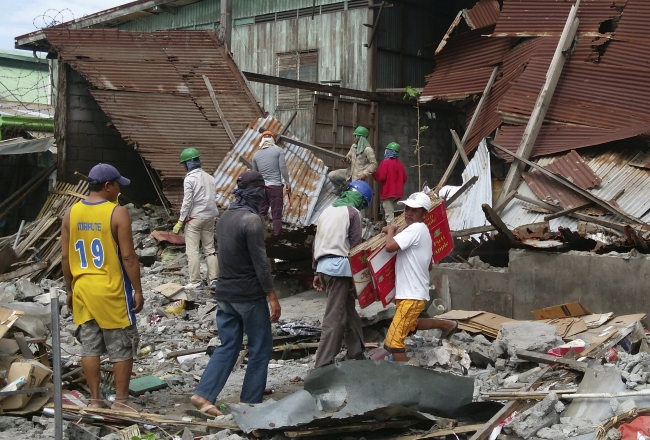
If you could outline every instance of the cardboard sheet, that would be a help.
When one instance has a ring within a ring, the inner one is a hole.
[[[570,317],[576,317],[593,314],[588,309],[578,302],[567,303],[553,306],[533,311],[532,312],[536,320],[561,318]]]

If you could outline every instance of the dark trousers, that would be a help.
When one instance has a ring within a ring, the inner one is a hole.
[[[343,341],[347,344],[347,358],[355,358],[362,354],[364,349],[362,327],[362,321],[355,308],[356,300],[356,294],[354,290],[350,290],[351,277],[335,277],[320,273],[318,274],[327,294],[327,302],[324,316],[322,322],[321,337],[315,360],[315,369],[332,363],[341,350]]]
[[[271,209],[271,214],[273,226],[273,235],[279,235],[282,231],[283,200],[284,193],[283,192],[283,186],[266,186],[266,196],[260,208],[260,214],[264,216],[268,215],[269,206]]]

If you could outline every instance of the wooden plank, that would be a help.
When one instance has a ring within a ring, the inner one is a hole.
[[[202,75],[204,81],[207,89],[209,93],[214,106],[217,111],[221,121],[233,145],[236,143],[236,139],[224,114],[221,109],[217,100],[216,95],[207,75]]]
[[[297,115],[297,111],[294,111],[287,123],[284,125],[282,130],[280,133],[280,135],[284,135],[285,134]]]
[[[483,93],[462,138],[461,143],[463,149],[472,131],[480,113],[490,92],[492,86],[496,78],[499,68],[497,65],[493,71],[491,76],[487,83]],[[460,154],[457,150],[452,159],[438,185],[439,189],[444,186],[451,175],[457,163],[460,156]]]
[[[23,358],[30,360],[34,358],[33,354],[27,343],[23,333],[21,332],[15,332],[14,337],[20,349]]]
[[[364,47],[370,48],[372,45],[378,26],[381,14],[385,6],[385,2],[382,1],[379,7],[379,11],[376,15],[375,21],[372,28],[372,32],[369,40],[367,44],[364,44]]]
[[[547,221],[567,215],[575,212],[579,210],[587,208],[593,204],[594,203],[590,201],[590,202],[570,208],[562,210],[544,217],[544,220]]]
[[[36,263],[26,266],[12,272],[0,275],[0,282],[20,277],[46,268],[49,262],[45,261],[41,261]]]
[[[449,436],[455,436],[458,434],[465,434],[475,432],[479,430],[484,424],[472,424],[470,425],[465,425],[457,426],[453,428],[445,429],[439,429],[435,430],[423,435],[416,435],[400,436],[390,437],[390,439],[395,440],[418,440],[431,439]]]
[[[445,206],[449,206],[474,184],[478,179],[478,176],[474,176],[471,178],[464,184],[450,197],[445,202]]]
[[[561,208],[553,205],[548,204],[539,200],[536,200],[519,194],[515,194],[515,198],[528,203],[532,204],[541,208],[552,212],[556,212],[560,210],[561,210]]]
[[[496,228],[492,225],[487,225],[485,226],[475,227],[457,231],[452,231],[451,233],[453,238],[460,237],[470,235],[479,234],[489,232],[496,230]]]
[[[482,204],[482,209],[484,212],[488,221],[500,232],[504,234],[511,242],[517,241],[515,236],[503,222],[499,216],[490,206],[486,204]]]
[[[501,212],[504,207],[514,198],[517,193],[518,192],[513,190],[498,204],[493,209],[497,212]]]
[[[286,143],[290,143],[307,149],[313,152],[322,154],[338,159],[344,159],[346,156],[327,149],[322,148],[314,145],[309,144],[305,142],[283,135],[278,137],[278,142],[283,141]]]
[[[620,216],[629,221],[635,223],[643,223],[620,209],[611,205],[607,202],[597,197],[588,191],[585,190],[574,184],[562,176],[556,174],[539,165],[511,152],[503,147],[492,142],[492,145],[502,151],[514,157],[520,161],[536,169],[545,175],[558,182],[566,187],[583,196],[609,212]]]
[[[243,164],[249,169],[252,169],[253,167],[251,162],[247,160],[244,156],[239,156],[238,160]]]
[[[576,0],[576,4],[572,6],[546,75],[546,80],[539,93],[516,154],[526,159],[529,158],[548,109],[551,102],[565,63],[578,28],[579,21],[576,17],[580,0]],[[497,204],[509,193],[518,187],[521,177],[521,173],[525,166],[523,162],[516,162],[511,165]]]
[[[469,160],[466,153],[465,154],[464,148],[455,130],[454,129],[450,129],[451,135],[458,152],[460,154],[460,158],[462,159],[465,166],[469,165]]]
[[[560,365],[576,371],[585,372],[588,367],[587,363],[564,358],[560,358],[546,354],[523,350],[520,350],[515,353],[519,359],[552,365]]]
[[[486,440],[497,426],[514,412],[519,410],[524,406],[524,402],[520,400],[516,400],[508,403],[473,435],[469,440]],[[544,374],[549,370],[549,366],[541,368],[543,369],[534,377],[533,383],[527,384],[522,391],[528,391],[539,384]]]
[[[331,436],[334,438],[338,438],[338,434],[358,432],[374,431],[388,429],[406,428],[422,422],[422,420],[414,419],[409,420],[396,420],[381,422],[376,422],[360,423],[348,425],[337,426],[322,428],[308,429],[301,431],[285,431],[284,435],[290,438],[299,438],[315,436]]]

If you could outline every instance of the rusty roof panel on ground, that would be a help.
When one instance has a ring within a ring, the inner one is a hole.
[[[450,100],[461,99],[471,94],[480,93],[484,88],[494,66],[501,62],[505,53],[510,49],[510,39],[493,39],[486,36],[493,30],[493,26],[483,28],[474,30],[449,38],[445,47],[435,58],[436,66],[434,72],[426,77],[427,83],[420,97],[420,102],[426,102],[438,97],[451,97]]]
[[[524,175],[524,179],[536,195],[542,200],[550,204],[557,205],[566,209],[578,206],[587,203],[587,199],[547,176],[536,170],[532,170]],[[601,178],[590,168],[579,154],[575,150],[571,150],[569,153],[561,156],[555,157],[545,168],[550,171],[561,175],[578,186],[586,190],[593,188],[601,184]]]
[[[539,36],[560,35],[566,23],[569,13],[574,2],[563,0],[504,0],[502,9],[494,32],[494,36],[508,36],[512,37],[525,36]],[[606,25],[608,21],[618,19],[628,0],[582,0],[579,7],[577,16],[580,20],[578,35],[602,35],[609,31]]]
[[[313,155],[311,151],[290,143],[290,141],[283,141],[278,144],[284,147],[287,166],[291,181],[292,193],[291,204],[286,203],[282,221],[293,229],[310,225],[315,208],[326,179],[327,168],[322,160]],[[228,153],[215,172],[216,197],[217,203],[221,208],[227,208],[234,197],[232,193],[236,186],[237,177],[243,172],[247,170],[246,166],[240,162],[239,158],[243,157],[250,162],[258,150],[261,137],[260,128],[279,133],[284,129],[280,122],[270,117],[257,119],[250,123],[233,148]]]
[[[183,31],[139,32],[119,31],[115,29],[71,29],[52,28],[43,30],[61,58],[90,82],[92,94],[128,144],[133,146],[161,177],[164,195],[176,210],[182,201],[182,180],[185,174],[184,168],[178,163],[178,156],[183,149],[191,146],[199,149],[204,168],[212,173],[233,146],[210,96],[202,75],[208,76],[219,105],[236,138],[242,134],[248,123],[262,115],[262,111],[247,86],[245,79],[212,31]]]
[[[500,10],[500,6],[498,0],[480,0],[477,4],[470,9],[464,10],[464,17],[470,28],[475,29],[481,28],[495,24],[499,18]]]

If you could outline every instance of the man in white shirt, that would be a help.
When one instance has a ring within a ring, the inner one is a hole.
[[[396,275],[396,312],[388,331],[383,347],[392,354],[394,361],[404,362],[408,360],[405,350],[405,339],[412,331],[440,328],[445,336],[456,328],[456,322],[441,319],[419,318],[429,299],[429,286],[430,282],[429,273],[432,267],[433,252],[431,235],[428,228],[423,221],[432,204],[429,196],[422,192],[411,194],[407,200],[397,202],[405,206],[405,219],[408,226],[396,235],[397,226],[387,226],[381,231],[387,234],[386,247],[387,252],[397,252],[395,269]]]
[[[218,213],[215,198],[216,194],[214,179],[202,169],[199,152],[193,148],[187,148],[180,154],[180,163],[184,165],[187,173],[184,179],[184,195],[178,221],[172,231],[177,234],[181,228],[185,228],[186,251],[189,269],[190,281],[184,288],[202,290],[204,286],[200,272],[200,245],[202,245],[208,268],[208,281],[212,290],[216,287],[218,275],[218,262],[214,244],[214,228]]]

